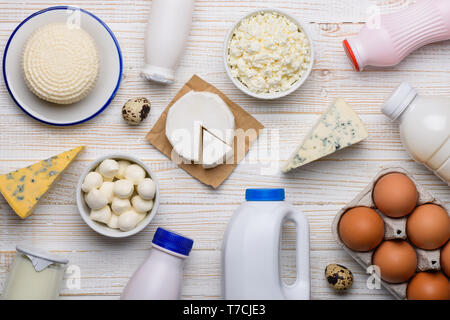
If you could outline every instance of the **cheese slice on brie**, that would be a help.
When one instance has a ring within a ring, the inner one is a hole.
[[[202,144],[202,166],[206,169],[213,168],[221,164],[225,164],[228,159],[233,155],[233,148],[211,133],[204,129],[203,131]]]

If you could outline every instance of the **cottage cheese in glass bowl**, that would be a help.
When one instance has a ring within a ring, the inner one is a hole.
[[[252,12],[236,22],[226,37],[224,59],[226,71],[230,78],[237,87],[245,93],[251,96],[262,99],[275,99],[288,95],[302,85],[311,72],[314,58],[313,51],[310,38],[301,23],[290,15],[275,9],[265,9]]]

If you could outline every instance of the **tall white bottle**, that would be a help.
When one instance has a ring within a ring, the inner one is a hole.
[[[390,118],[399,122],[401,138],[404,145],[411,156],[416,161],[425,165],[444,181],[450,184],[450,98],[440,97],[431,97],[421,96],[417,94],[416,90],[407,83],[403,81],[398,87],[391,96],[385,103],[382,110],[384,114]]]
[[[148,258],[133,275],[121,295],[121,300],[173,300],[180,299],[182,285],[184,261],[188,256],[193,245],[193,240],[162,228],[158,228],[155,233],[152,243],[152,249]]]
[[[172,83],[175,78],[175,70],[184,49],[191,27],[193,8],[194,10],[194,0],[153,0],[152,5],[150,19],[146,29],[145,40],[145,64],[141,74],[147,79],[162,83]]]
[[[310,298],[309,232],[309,228],[307,220],[301,212],[284,202],[284,189],[246,189],[246,200],[234,214],[229,224],[223,241],[222,258],[222,286],[224,299],[236,300],[261,300],[286,299],[305,300]],[[285,285],[280,274],[280,251],[281,229],[284,221],[293,221],[296,225],[297,236],[296,253],[297,279],[293,285]]]

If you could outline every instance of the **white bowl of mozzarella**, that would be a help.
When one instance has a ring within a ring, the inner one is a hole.
[[[159,207],[159,185],[156,176],[146,164],[136,157],[123,154],[110,154],[99,158],[92,162],[85,170],[79,180],[76,191],[77,195],[77,205],[81,216],[88,226],[98,233],[108,237],[117,238],[122,238],[134,235],[142,230],[151,222]]]
[[[306,80],[312,71],[314,60],[314,52],[311,38],[303,23],[288,13],[275,9],[258,9],[247,14],[235,22],[230,29],[225,39],[223,57],[226,73],[237,88],[248,95],[259,99],[270,100],[286,96],[298,89]]]

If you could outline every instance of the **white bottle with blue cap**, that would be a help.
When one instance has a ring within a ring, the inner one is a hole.
[[[172,300],[179,299],[181,295],[184,262],[191,250],[193,245],[193,240],[162,228],[158,228],[155,233],[152,243],[152,249],[148,258],[133,275],[121,295],[121,300]]]
[[[264,300],[273,299],[286,299],[305,300],[310,298],[309,232],[308,221],[302,213],[284,201],[285,197],[284,189],[246,189],[246,201],[237,210],[230,221],[223,241],[222,258],[223,277],[222,282],[224,299],[240,300],[247,299],[260,299]],[[285,221],[295,222],[297,235],[296,254],[297,275],[295,283],[287,286],[283,281],[280,274],[280,251],[281,229]]]

